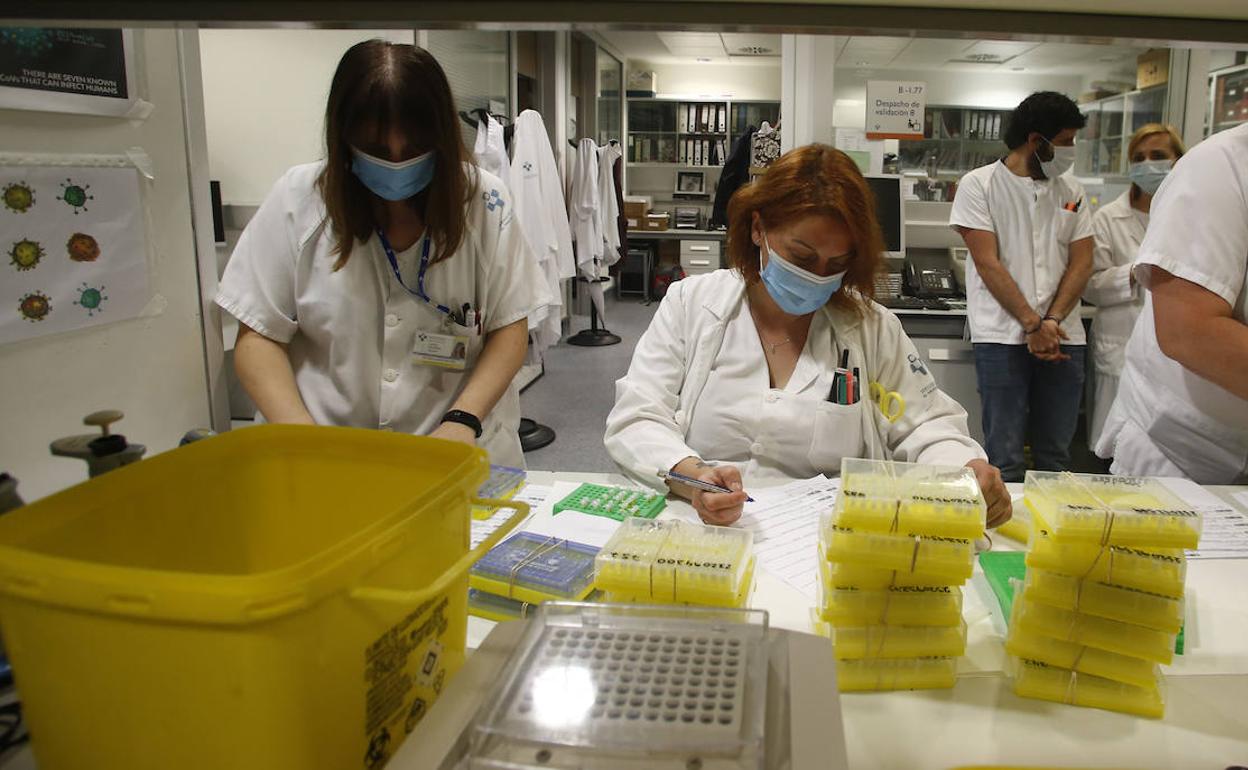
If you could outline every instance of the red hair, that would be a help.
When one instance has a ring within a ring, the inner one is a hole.
[[[729,265],[740,273],[749,285],[759,280],[759,248],[752,240],[753,213],[758,213],[770,228],[778,228],[812,215],[837,217],[849,231],[854,246],[842,289],[832,296],[829,304],[860,313],[874,292],[874,281],[883,264],[884,241],[875,214],[874,196],[854,161],[841,151],[824,144],[810,144],[785,153],[770,166],[765,173],[737,191],[729,201],[727,255]]]

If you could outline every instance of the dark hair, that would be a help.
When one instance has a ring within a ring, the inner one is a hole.
[[[1060,93],[1049,91],[1032,93],[1014,109],[1006,121],[1005,144],[1012,150],[1026,143],[1031,133],[1038,133],[1050,140],[1063,130],[1070,129],[1081,129],[1087,124],[1087,119],[1074,101]]]
[[[324,203],[334,239],[335,271],[347,263],[356,240],[367,241],[378,227],[375,211],[376,198],[351,171],[352,145],[385,146],[390,132],[396,129],[404,133],[421,152],[432,151],[436,158],[435,176],[427,188],[407,201],[421,212],[435,250],[434,262],[451,256],[464,241],[467,205],[476,188],[476,176],[465,169],[468,156],[458,125],[452,92],[444,72],[433,56],[420,47],[374,39],[353,45],[341,58],[331,84],[325,116],[326,163],[316,182]]]
[[[769,227],[779,227],[811,215],[833,216],[842,221],[850,232],[853,244],[853,254],[841,289],[830,300],[831,304],[860,313],[867,306],[866,298],[873,294],[875,276],[882,266],[883,236],[875,215],[874,195],[854,161],[843,152],[824,144],[810,144],[785,153],[754,181],[738,190],[728,202],[727,262],[751,284],[759,280],[759,250],[752,240],[753,215],[756,211]]]

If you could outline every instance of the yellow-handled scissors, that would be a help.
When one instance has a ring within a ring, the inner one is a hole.
[[[893,424],[904,415],[906,407],[904,398],[896,391],[887,391],[879,382],[870,382],[869,387],[869,395],[871,400],[876,403],[878,407],[888,421]]]

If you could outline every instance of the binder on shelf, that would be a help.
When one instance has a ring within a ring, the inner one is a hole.
[[[1001,127],[1002,117],[999,113],[993,116],[993,120],[992,139],[997,140],[1001,139]]]
[[[678,140],[678,162],[682,164],[687,163],[687,146],[685,140]]]
[[[678,112],[677,125],[683,127],[687,125],[688,121],[688,113],[689,105],[681,102],[678,106]]]
[[[702,142],[694,140],[694,165],[702,165],[703,162],[702,157]]]
[[[718,126],[717,130],[722,133],[727,131],[727,105],[721,103],[718,107]]]
[[[695,126],[697,118],[697,104],[689,104],[685,126],[685,131],[692,134],[695,130]]]

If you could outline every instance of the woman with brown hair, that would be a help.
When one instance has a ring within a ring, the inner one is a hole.
[[[672,471],[733,490],[730,494],[706,492],[669,482],[672,490],[689,499],[704,521],[726,525],[739,517],[746,499],[742,479],[763,483],[838,474],[842,457],[863,457],[972,467],[989,505],[989,521],[993,526],[1007,520],[1012,508],[1000,476],[968,433],[966,411],[940,390],[895,316],[869,299],[884,249],[871,193],[856,165],[843,153],[825,145],[809,145],[784,154],[765,174],[736,193],[729,204],[728,260],[732,268],[674,283],[636,349],[628,374],[617,383],[617,401],[607,421],[605,444],[611,456],[631,478],[661,490],[657,471]],[[870,393],[876,382],[887,397]]]
[[[1109,412],[1117,393],[1119,380],[1124,365],[1126,344],[1144,304],[1144,291],[1136,283],[1132,267],[1146,232],[1153,197],[1176,160],[1184,155],[1184,144],[1174,127],[1154,123],[1143,126],[1133,134],[1128,146],[1129,174],[1132,184],[1126,192],[1097,211],[1093,218],[1095,242],[1093,272],[1082,295],[1099,309],[1092,323],[1090,346],[1095,384],[1088,434],[1090,448],[1096,450]]]
[[[513,382],[527,347],[527,315],[550,301],[534,257],[512,221],[512,203],[501,181],[471,165],[457,123],[452,94],[444,72],[429,53],[415,46],[372,40],[353,45],[341,58],[330,88],[325,123],[326,159],[292,168],[279,181],[245,229],[225,271],[216,302],[240,321],[234,361],[240,380],[265,421],[381,428],[482,445],[496,464],[524,466],[518,438],[519,398]]]

